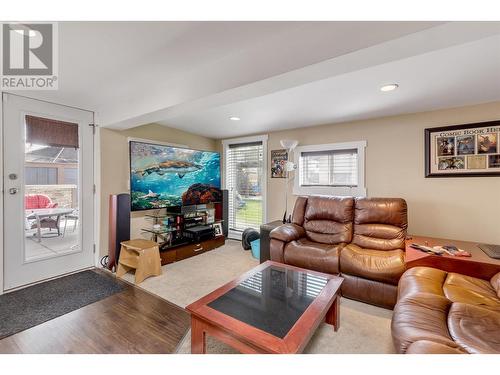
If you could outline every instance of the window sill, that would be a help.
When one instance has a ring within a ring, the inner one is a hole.
[[[293,195],[322,195],[341,196],[345,196],[366,197],[366,188],[362,187],[346,187],[320,186],[295,186],[293,190]]]

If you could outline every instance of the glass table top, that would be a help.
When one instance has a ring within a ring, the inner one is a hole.
[[[209,307],[266,332],[283,339],[308,307],[321,292],[323,288],[328,282],[327,278],[311,274],[306,271],[299,271],[272,265],[247,278],[235,287],[208,304]]]
[[[176,228],[162,227],[158,229],[150,228],[143,228],[140,230],[147,232],[157,234],[163,234],[175,232],[178,230]]]

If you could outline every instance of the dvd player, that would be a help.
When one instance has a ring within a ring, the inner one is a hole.
[[[195,226],[184,229],[183,234],[184,237],[191,239],[195,241],[201,241],[210,238],[211,238],[215,235],[214,229],[212,226],[202,225],[199,225]]]

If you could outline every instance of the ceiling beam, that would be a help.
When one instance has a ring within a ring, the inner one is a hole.
[[[195,97],[180,101],[176,104],[150,111],[142,111],[130,103],[122,102],[100,113],[101,122],[103,126],[119,129],[125,129],[149,123],[159,122],[168,123],[168,120],[185,114],[242,101],[337,76],[400,60],[467,43],[500,34],[500,23],[490,22],[450,22],[372,46],[338,56],[324,61],[270,77],[230,88],[220,90],[220,84],[217,80],[227,67],[223,62],[210,66],[204,71],[197,72],[191,77],[182,77],[182,81],[188,84],[196,84],[196,80],[203,77],[205,86],[209,87],[201,97]],[[249,59],[245,54],[241,54],[238,59]]]

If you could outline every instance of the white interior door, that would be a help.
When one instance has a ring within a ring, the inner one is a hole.
[[[4,93],[2,101],[3,107],[3,131],[4,237],[4,289],[8,290],[89,267],[93,265],[94,240],[93,143],[93,113],[86,111]]]

